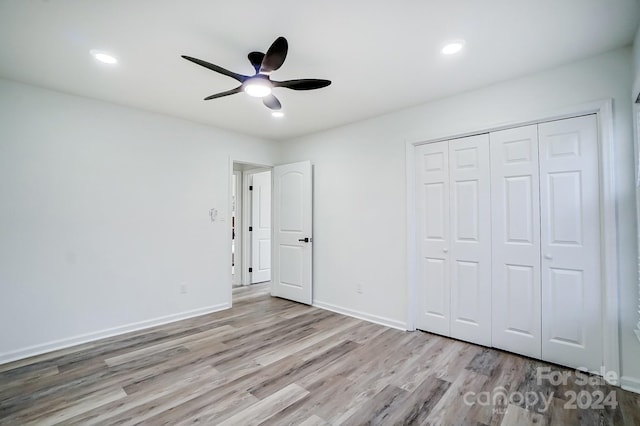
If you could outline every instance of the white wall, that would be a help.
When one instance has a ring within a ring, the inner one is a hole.
[[[407,293],[406,241],[405,142],[434,139],[494,127],[500,124],[522,122],[585,103],[610,98],[614,98],[614,127],[619,250],[622,374],[629,380],[640,379],[640,344],[633,334],[637,307],[637,256],[631,110],[629,100],[632,78],[631,49],[625,48],[570,65],[433,102],[370,120],[286,142],[281,149],[283,161],[311,160],[314,166],[314,302],[349,312],[358,312],[396,324],[404,323],[409,305]],[[360,281],[364,286],[363,294],[356,293],[356,285]]]
[[[0,362],[134,328],[226,307],[230,304],[229,188],[230,158],[272,165],[276,148],[271,143],[160,115],[0,80]],[[210,222],[208,209],[217,208],[225,221]],[[180,294],[179,284],[186,281],[188,294]]]

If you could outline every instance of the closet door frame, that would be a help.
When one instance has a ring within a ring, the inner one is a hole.
[[[406,142],[406,190],[407,204],[406,208],[407,262],[407,292],[408,298],[407,321],[407,330],[415,331],[416,298],[419,282],[419,258],[417,246],[416,201],[415,197],[416,181],[415,169],[416,153],[416,146],[517,127],[596,113],[598,126],[598,140],[600,201],[601,279],[603,283],[602,294],[603,360],[604,376],[613,385],[620,385],[619,325],[617,246],[617,230],[616,214],[614,153],[612,99],[607,99],[562,109],[538,116],[525,121],[516,121],[494,125],[478,126],[465,132],[444,134]],[[614,376],[619,379],[612,380]]]

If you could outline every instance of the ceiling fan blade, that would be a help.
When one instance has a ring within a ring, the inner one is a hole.
[[[209,97],[204,98],[204,100],[209,100],[218,98],[230,95],[241,92],[242,90],[242,85],[233,89],[208,96]]]
[[[265,56],[265,53],[255,51],[248,54],[248,58],[255,70],[257,74],[258,73],[260,72],[261,65],[263,60]]]
[[[281,108],[281,104],[279,100],[273,95],[269,95],[263,98],[262,97],[264,105],[273,110],[280,110]]]
[[[288,44],[287,40],[283,37],[278,37],[269,48],[262,62],[260,69],[260,73],[268,73],[275,70],[279,69],[282,65],[286,57],[288,49]]]
[[[277,81],[272,81],[274,87],[283,87],[295,90],[310,90],[322,88],[331,85],[331,80],[315,79],[295,79],[297,80]]]
[[[182,55],[183,58],[190,61],[209,69],[230,77],[240,82],[243,82],[250,77],[249,76],[241,75],[225,69],[221,67],[199,59],[188,56]]]

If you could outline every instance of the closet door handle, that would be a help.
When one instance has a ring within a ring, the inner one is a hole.
[[[550,254],[546,254],[545,253],[544,258],[548,260],[552,260],[553,258]]]
[[[448,253],[449,250],[446,248],[444,248],[443,251],[444,253]]]

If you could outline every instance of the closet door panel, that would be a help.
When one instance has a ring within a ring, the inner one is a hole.
[[[600,240],[600,209],[598,163],[597,123],[595,115],[590,115],[540,124],[540,160],[542,247],[542,359],[573,367],[597,370],[602,366],[602,354]]]
[[[451,245],[450,250],[451,282],[451,337],[484,345],[491,346],[491,238],[489,144],[488,134],[449,140],[449,173],[451,197]]]
[[[418,235],[417,241],[420,260],[420,279],[417,291],[417,307],[416,328],[445,335],[450,335],[450,287],[449,283],[450,269],[448,252],[450,235],[449,180],[449,164],[448,147],[446,142],[440,142],[416,147],[416,191]]]
[[[537,358],[541,357],[540,238],[538,137],[537,125],[532,125],[490,133],[491,166],[492,266],[492,346]]]

